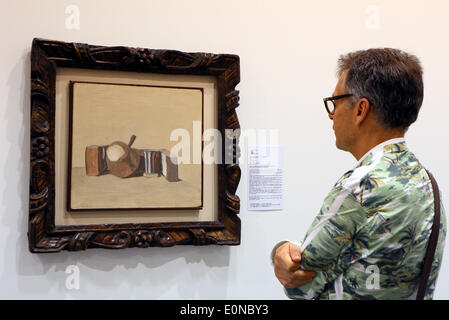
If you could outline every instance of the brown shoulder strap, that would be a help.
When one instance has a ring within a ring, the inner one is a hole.
[[[433,261],[438,240],[439,231],[440,223],[440,198],[439,189],[435,179],[431,173],[426,169],[426,171],[431,181],[432,186],[433,190],[434,200],[434,219],[432,229],[427,248],[425,257],[423,270],[419,287],[416,299],[418,300],[422,300],[424,299]]]

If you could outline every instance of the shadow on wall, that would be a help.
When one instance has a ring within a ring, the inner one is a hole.
[[[33,254],[29,252],[27,235],[28,227],[29,175],[30,147],[30,49],[28,47],[23,56],[19,59],[8,80],[9,91],[6,110],[4,117],[7,124],[6,137],[11,143],[9,149],[3,151],[17,157],[7,157],[4,173],[6,182],[17,181],[17,191],[7,187],[4,192],[5,206],[5,213],[2,221],[6,229],[12,231],[5,237],[11,242],[4,245],[9,249],[3,252],[3,261],[10,261],[1,278],[1,283],[11,283],[11,277],[17,277],[20,298],[59,298],[70,297],[89,298],[89,294],[97,298],[158,298],[167,294],[171,297],[170,290],[177,289],[176,295],[182,299],[203,298],[214,298],[209,290],[200,290],[209,284],[214,284],[214,294],[219,298],[226,298],[227,292],[228,268],[230,260],[230,247],[212,246],[203,247],[187,246],[178,246],[170,248],[135,248],[123,250],[90,249],[86,251],[74,252],[65,251],[51,254]],[[71,265],[75,265],[79,268],[80,282],[80,290],[69,292],[66,286],[66,268]],[[15,271],[11,260],[14,248],[16,254]],[[96,292],[103,292],[102,297],[96,296]],[[145,295],[139,294],[139,290],[144,290]],[[20,130],[19,135],[14,134],[16,130]],[[19,118],[14,121],[14,113]],[[20,207],[15,207],[18,202]]]

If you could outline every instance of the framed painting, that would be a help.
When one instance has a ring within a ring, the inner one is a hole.
[[[83,250],[91,248],[118,248],[184,245],[240,245],[239,198],[236,193],[241,173],[238,163],[240,127],[235,109],[239,106],[239,93],[235,88],[240,79],[239,56],[229,54],[189,53],[173,50],[160,50],[125,47],[112,47],[38,39],[33,39],[31,55],[31,137],[29,225],[28,235],[30,251],[34,253],[57,252],[64,250]]]

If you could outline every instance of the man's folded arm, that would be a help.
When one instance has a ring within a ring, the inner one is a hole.
[[[365,222],[366,216],[359,203],[352,193],[348,193],[350,194],[345,198],[337,212],[333,215],[322,214],[316,217],[303,242],[300,266],[301,270],[314,270],[316,274],[312,281],[294,289],[285,288],[286,295],[293,299],[312,299],[316,298],[325,290],[326,286],[332,286],[334,282],[348,267],[351,261],[353,254],[358,252],[353,243],[354,237],[358,234],[360,227]]]

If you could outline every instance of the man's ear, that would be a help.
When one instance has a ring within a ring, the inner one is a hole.
[[[360,126],[367,118],[371,108],[371,106],[369,102],[366,98],[362,98],[355,104],[354,108],[355,116],[355,125]]]

